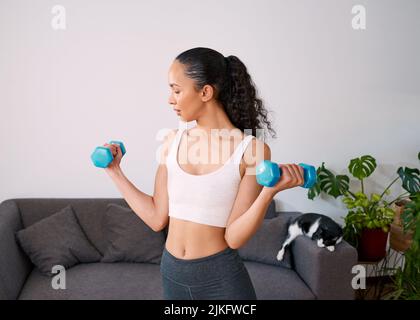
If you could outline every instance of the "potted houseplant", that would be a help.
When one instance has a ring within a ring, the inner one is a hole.
[[[404,264],[394,269],[393,285],[391,292],[386,295],[384,299],[397,299],[420,300],[420,192],[416,192],[410,195],[410,201],[405,204],[403,212],[401,215],[401,222],[404,232],[412,234],[412,241],[410,247],[404,251]]]
[[[409,200],[405,199],[394,203],[394,213],[395,211],[394,219],[390,227],[390,248],[398,252],[405,252],[411,246],[413,239],[413,230],[405,230],[403,226],[402,218],[401,217],[406,207],[405,207],[409,202]]]
[[[352,245],[357,248],[359,255],[359,260],[366,261],[378,261],[385,257],[386,251],[386,245],[390,226],[394,218],[394,211],[391,206],[396,202],[408,198],[409,194],[419,191],[420,185],[419,170],[405,167],[400,167],[397,171],[398,176],[385,188],[381,194],[376,193],[366,194],[364,186],[364,180],[372,174],[376,168],[376,161],[371,155],[365,155],[359,158],[352,159],[348,165],[348,169],[352,176],[360,181],[360,189],[356,191],[350,191],[350,178],[346,175],[335,175],[325,167],[324,162],[317,170],[317,182],[308,192],[308,198],[313,199],[323,192],[336,198],[341,197],[348,210],[348,214],[344,218],[344,239]],[[390,188],[399,178],[402,182],[402,188],[407,191],[398,196],[390,202],[383,197],[390,194]]]
[[[410,245],[403,250],[404,258],[404,262],[403,266],[397,266],[394,270],[394,282],[391,292],[384,298],[389,299],[399,299],[420,300],[420,191],[411,192],[408,200],[404,204],[400,221],[404,234],[411,235],[410,240]],[[417,157],[420,161],[420,152]]]

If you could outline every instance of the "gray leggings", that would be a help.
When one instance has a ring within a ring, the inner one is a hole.
[[[193,259],[181,259],[174,256],[164,248],[161,261],[160,268],[163,284],[164,299],[169,300],[208,300],[212,299],[229,300],[256,300],[256,296],[255,291],[247,270],[236,250],[227,247],[227,248],[217,253],[205,257]]]

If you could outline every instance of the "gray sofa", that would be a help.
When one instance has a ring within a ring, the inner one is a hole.
[[[70,199],[60,198],[23,198],[5,200],[0,205],[0,299],[159,299],[163,299],[159,264],[119,262],[115,263],[83,263],[66,270],[66,290],[52,289],[51,278],[43,275],[37,270],[18,244],[15,237],[16,232],[33,224],[53,214],[65,206],[71,204],[86,235],[99,251],[103,252],[105,245],[100,221],[107,204],[112,203],[128,206],[124,199],[116,198]],[[352,273],[350,268],[357,263],[357,251],[343,240],[333,253],[317,247],[315,242],[305,237],[299,237],[289,246],[293,263],[292,268],[284,268],[274,265],[243,259],[249,272],[259,300],[294,299],[354,299],[354,292],[351,286]],[[298,212],[276,212],[274,200],[266,213],[266,220],[281,215],[291,218],[299,214]]]

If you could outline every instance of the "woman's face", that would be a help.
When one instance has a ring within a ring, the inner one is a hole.
[[[168,76],[171,93],[168,102],[182,120],[186,122],[196,120],[199,116],[203,109],[203,105],[206,99],[205,99],[203,90],[196,91],[194,85],[194,80],[186,76],[184,72],[186,67],[176,59],[170,67]]]

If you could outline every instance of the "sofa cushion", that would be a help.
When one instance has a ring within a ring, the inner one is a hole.
[[[290,250],[286,250],[282,261],[277,261],[277,254],[280,249],[283,242],[287,236],[287,231],[290,215],[286,214],[280,214],[275,217],[270,219],[264,219],[260,227],[250,240],[241,247],[238,250],[239,255],[245,260],[260,262],[268,264],[290,268],[292,267],[291,262],[291,255]]]
[[[104,233],[102,229],[104,213],[108,204],[113,203],[128,207],[128,205],[124,199],[120,198],[25,198],[23,199],[16,199],[21,215],[23,226],[25,228],[41,220],[50,216],[67,205],[71,205],[81,228],[89,240],[102,255],[106,247],[106,243],[103,235]]]
[[[50,278],[44,276],[35,269],[32,271],[22,289],[18,298],[20,300],[134,300],[163,299],[163,295],[162,282],[159,265],[144,263],[134,263],[120,262],[118,263],[99,263],[79,264],[66,271],[65,276],[65,282],[60,283],[59,288],[54,289]]]
[[[141,218],[137,216],[135,212],[130,208],[111,203],[107,207],[104,219],[104,236],[107,240],[108,244],[101,262],[145,262],[159,264],[165,243],[165,234],[163,231],[157,232],[153,231],[149,226],[145,224]]]
[[[282,268],[278,266],[270,265],[249,261],[245,261],[244,263],[253,284],[258,300],[312,300],[316,298],[310,289],[297,273],[294,269]]]
[[[70,205],[68,205],[54,214],[31,225],[31,226],[16,232],[16,238],[21,247],[29,257],[32,262],[44,275],[53,276],[52,269],[54,265],[60,265],[67,269],[79,263],[85,263],[96,262],[101,259],[101,255],[85,236]]]

